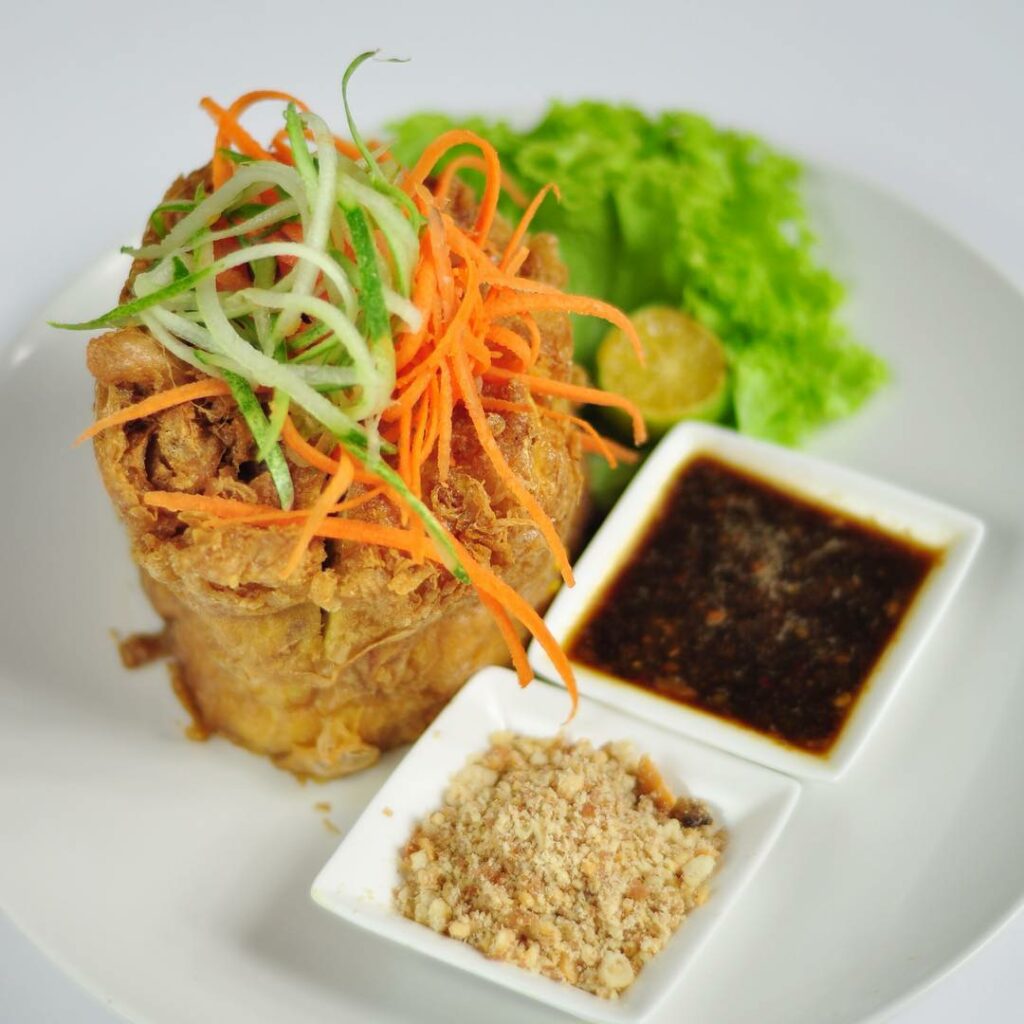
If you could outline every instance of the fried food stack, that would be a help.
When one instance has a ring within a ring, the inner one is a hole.
[[[312,542],[298,570],[283,581],[279,574],[298,536],[299,526],[256,526],[151,508],[142,501],[147,490],[177,491],[277,505],[277,494],[232,398],[216,397],[182,405],[98,434],[93,443],[104,483],[127,530],[146,593],[166,624],[165,643],[176,678],[204,730],[218,732],[297,774],[329,779],[372,765],[380,751],[414,739],[477,668],[507,660],[507,646],[474,592],[432,561],[419,562],[394,550],[359,543],[317,539]],[[555,564],[538,530],[494,471],[461,407],[453,421],[452,470],[442,485],[432,462],[424,466],[423,500],[469,551],[535,605],[546,603],[556,588]],[[502,454],[569,542],[577,530],[583,481],[579,440],[564,420],[517,412],[488,414]],[[96,380],[95,415],[103,417],[159,391],[200,378],[139,327],[101,334],[89,343],[88,366]],[[570,322],[563,314],[537,314],[543,342],[538,372],[566,382],[573,374]],[[563,287],[566,275],[552,235],[532,237],[523,275]],[[311,506],[322,489],[325,475],[288,452],[298,507]],[[346,514],[398,526],[399,514],[383,495]],[[484,384],[484,395],[521,404],[530,400],[522,384]],[[190,195],[210,173],[207,167],[172,185],[167,198]],[[472,196],[458,189],[451,200],[458,220],[472,222]],[[507,237],[508,226],[499,222],[491,237],[496,247]]]

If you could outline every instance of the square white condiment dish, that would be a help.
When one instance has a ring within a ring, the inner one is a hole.
[[[583,697],[576,715],[564,731],[570,739],[589,738],[596,746],[611,740],[632,740],[638,752],[649,754],[674,792],[702,798],[728,831],[728,842],[707,903],[691,913],[663,951],[649,963],[619,1000],[609,1001],[510,964],[488,959],[474,948],[401,916],[392,905],[392,892],[399,883],[399,855],[417,823],[440,806],[448,781],[472,755],[486,750],[491,733],[502,729],[539,737],[556,734],[570,709],[566,691],[538,680],[523,691],[507,669],[488,668],[475,675],[411,749],[367,807],[313,883],[311,895],[318,904],[355,925],[586,1020],[623,1023],[643,1020],[674,988],[714,928],[749,881],[779,835],[797,800],[800,786],[791,779],[678,736]]]
[[[636,475],[575,566],[576,587],[562,588],[544,619],[558,643],[566,645],[642,540],[665,495],[685,465],[698,456],[710,456],[797,496],[847,515],[889,533],[942,552],[865,685],[831,750],[823,756],[807,753],[719,717],[574,662],[578,686],[581,693],[753,761],[796,776],[822,780],[836,780],[859,754],[958,588],[983,538],[984,526],[978,519],[951,507],[833,463],[708,424],[687,421],[666,435]],[[558,674],[544,649],[534,640],[528,656],[537,674],[557,681]]]

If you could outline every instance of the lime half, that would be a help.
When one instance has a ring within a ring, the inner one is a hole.
[[[725,412],[729,397],[728,374],[724,347],[716,336],[681,310],[664,306],[647,306],[630,316],[646,352],[646,365],[641,365],[626,336],[617,328],[611,330],[602,341],[596,355],[597,378],[602,389],[619,394],[635,403],[643,416],[652,437],[658,437],[679,421],[685,419],[717,420]]]

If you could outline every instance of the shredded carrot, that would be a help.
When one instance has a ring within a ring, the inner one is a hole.
[[[339,153],[356,162],[361,162],[363,158],[362,153],[354,143],[339,137],[334,137],[335,147]],[[375,161],[379,163],[390,159],[390,153],[377,139],[367,139],[367,145]]]
[[[627,316],[610,304],[589,297],[565,294],[554,290],[539,294],[524,294],[489,296],[491,316],[498,317],[526,312],[545,311],[560,311],[595,317],[606,320],[619,328],[631,343],[642,365],[645,361],[644,351],[634,326]]]
[[[396,380],[395,389],[399,396],[406,387],[415,380],[424,378],[428,371],[433,370],[446,360],[458,341],[464,341],[469,318],[481,301],[481,297],[477,285],[476,267],[469,265],[466,276],[465,294],[452,320],[435,345],[433,351],[423,362],[419,363]]]
[[[590,423],[582,418],[544,405],[520,403],[490,398],[484,398],[481,403],[486,411],[515,412],[545,416],[570,423],[582,436],[581,441],[586,449],[597,452],[603,456],[612,468],[616,467],[618,460],[616,450],[626,451],[606,438],[602,437]],[[634,453],[628,452],[635,458]]]
[[[450,471],[451,457],[452,422],[454,412],[454,404],[451,375],[448,365],[443,363],[439,370],[439,394],[440,407],[437,463],[438,467],[438,475],[441,482],[446,482]]]
[[[107,429],[155,414],[186,402],[207,398],[229,395],[231,391],[223,380],[209,378],[165,390],[98,420],[77,437],[73,444],[77,445]]]
[[[442,203],[448,198],[455,175],[463,169],[472,169],[486,174],[487,166],[483,158],[477,154],[467,153],[455,157],[445,166],[438,178],[434,193],[435,198]],[[529,202],[528,197],[502,168],[501,175],[501,188],[513,203],[521,208],[526,207]]]
[[[426,559],[428,555],[429,545],[429,539],[422,521],[419,517],[412,517],[410,521],[410,525],[414,535],[414,544],[411,554],[413,561],[418,564],[422,564]]]
[[[423,322],[419,330],[406,332],[397,339],[396,354],[396,369],[400,371],[406,367],[416,354],[429,331],[437,300],[437,274],[433,260],[423,258],[423,246],[421,246],[421,255],[420,266],[414,281],[411,301],[422,316]],[[429,252],[429,240],[425,240],[424,244]]]
[[[532,314],[526,314],[519,318],[519,322],[524,325],[530,337],[530,366],[534,365],[539,358],[541,347],[541,337],[540,330]]]
[[[361,154],[358,148],[352,143],[335,136],[335,146],[339,153],[353,160],[357,161],[361,160]]]
[[[481,399],[481,404],[486,411],[494,411],[532,415],[539,415],[541,408],[532,403],[521,402],[485,397]]]
[[[573,585],[573,574],[565,547],[552,522],[534,495],[530,493],[520,479],[509,466],[490,429],[464,353],[457,351],[453,360],[453,371],[460,388],[464,405],[472,422],[482,448],[494,467],[513,494],[530,514],[548,543],[563,578],[568,585]]]
[[[406,406],[402,408],[398,424],[398,470],[404,481],[411,482],[412,441],[412,411],[410,407]]]
[[[636,464],[639,460],[639,455],[634,449],[628,448],[603,435],[598,434],[596,438],[585,436],[580,439],[584,450],[601,454],[609,463],[614,469],[617,461],[627,465]]]
[[[477,333],[479,327],[480,317],[474,315],[474,328],[466,332],[463,337],[463,352],[474,361],[477,374],[489,368],[493,360],[491,348],[487,345],[486,340]]]
[[[421,481],[421,472],[423,461],[423,451],[427,430],[427,424],[430,414],[430,387],[428,383],[428,389],[423,401],[418,404],[415,415],[415,421],[411,439],[410,458],[410,479],[407,481],[412,492],[416,497],[421,497],[422,490]]]
[[[525,246],[521,246],[519,250],[516,252],[507,268],[505,268],[506,272],[511,275],[517,275],[530,254],[529,248]]]
[[[218,124],[212,166],[213,186],[217,189],[233,175],[233,164],[222,152],[232,140],[232,136],[248,138],[260,151],[259,158],[272,159],[271,155],[257,145],[238,123],[238,118],[255,103],[270,100],[276,100],[295,104],[301,111],[309,109],[301,101],[287,93],[276,90],[257,90],[242,95],[226,109],[215,115]],[[217,105],[211,100],[204,98],[203,106],[209,113]]]
[[[412,553],[416,550],[417,541],[415,535],[411,530],[355,519],[346,519],[328,518],[317,527],[316,536],[338,540],[360,542]]]
[[[260,511],[244,514],[239,510],[226,517],[218,515],[209,521],[211,526],[242,525],[285,525],[303,522],[308,519],[313,509],[308,508],[294,509],[285,511],[278,508],[267,507],[267,511]],[[327,510],[331,516],[351,511],[387,493],[388,489],[382,485],[377,485],[352,498],[348,498]],[[250,506],[255,509],[263,506]]]
[[[410,192],[423,183],[439,160],[454,147],[468,144],[480,150],[485,166],[485,186],[480,201],[474,232],[478,241],[483,242],[489,233],[496,213],[501,184],[501,173],[500,162],[496,151],[490,143],[475,133],[464,129],[453,129],[444,133],[428,145],[406,179],[407,188]]]
[[[481,602],[491,615],[501,634],[506,644],[521,687],[526,687],[533,678],[533,674],[528,661],[525,650],[512,622],[505,610],[497,600],[489,594],[481,592],[480,597]]]
[[[619,396],[593,388],[585,387],[534,375],[516,373],[493,366],[487,373],[488,378],[503,380],[520,380],[532,391],[565,397],[573,401],[619,408],[624,411],[632,418],[635,442],[641,445],[646,439],[646,428],[641,414],[634,404]]]
[[[565,580],[573,578],[564,546],[553,523],[507,462],[493,435],[480,394],[480,381],[522,379],[530,390],[578,400],[600,395],[603,403],[635,410],[630,404],[602,393],[537,376],[535,369],[540,356],[541,338],[534,312],[572,312],[603,317],[623,329],[640,348],[631,323],[611,306],[580,296],[567,296],[551,285],[517,276],[529,250],[522,244],[532,219],[550,189],[544,189],[527,208],[496,265],[485,249],[480,230],[492,222],[496,190],[500,190],[500,168],[495,169],[487,143],[470,132],[452,131],[434,141],[406,177],[405,187],[428,222],[415,284],[416,306],[425,315],[423,328],[402,338],[393,402],[383,421],[399,423],[398,447],[403,476],[418,491],[422,461],[434,452],[434,431],[427,426],[441,410],[436,446],[439,478],[445,480],[451,465],[450,419],[456,405],[463,405],[484,453],[502,481],[540,529]],[[473,232],[466,233],[443,208],[454,173],[465,165],[482,169],[487,181]],[[467,163],[461,156],[450,162],[430,191],[423,185],[436,164],[455,146],[468,145],[477,147],[483,155]],[[616,456],[590,425],[577,417],[555,412],[587,436],[588,442],[615,464]],[[634,416],[637,438],[643,437],[643,423],[638,413]],[[525,338],[512,328],[511,321],[521,323]]]
[[[242,153],[257,159],[272,159],[271,154],[261,146],[235,121],[228,119],[226,110],[220,106],[209,97],[204,97],[200,102],[200,106],[219,124],[223,120],[223,133],[225,141],[229,142],[233,145]]]
[[[434,450],[440,434],[440,425],[441,387],[438,374],[431,379],[429,401],[429,414],[422,446],[416,455],[421,463],[425,462],[427,453]]]
[[[536,358],[531,347],[531,343],[509,328],[499,324],[491,327],[488,339],[498,346],[506,350],[518,359],[520,364],[519,371],[526,372],[532,365]]]
[[[523,214],[506,246],[499,267],[506,272],[512,260],[517,253],[528,228],[541,204],[548,194],[553,191],[557,199],[561,199],[560,191],[555,183],[549,183],[540,189]]]
[[[472,582],[478,591],[492,597],[511,615],[518,619],[537,640],[545,650],[566,686],[572,701],[571,715],[575,713],[578,703],[578,692],[572,667],[565,653],[533,606],[491,570],[474,560],[464,546],[449,534],[449,539]]]
[[[306,441],[296,427],[290,416],[286,416],[284,422],[281,436],[284,443],[291,451],[298,455],[308,464],[333,476],[338,470],[340,462],[325,455]]]
[[[191,512],[202,513],[224,519],[235,519],[259,514],[280,513],[281,510],[274,507],[218,497],[177,492],[159,491],[149,491],[144,494],[143,501],[148,506],[176,512]]]
[[[292,553],[280,574],[282,579],[287,579],[298,567],[318,527],[330,513],[331,507],[335,505],[352,484],[354,476],[354,464],[347,455],[342,454],[337,471],[332,477],[315,502],[294,546]]]
[[[450,253],[445,239],[444,222],[434,207],[428,209],[427,239],[429,247],[429,259],[433,266],[438,285],[438,294],[441,304],[442,315],[447,321],[453,315],[455,306],[455,285]]]

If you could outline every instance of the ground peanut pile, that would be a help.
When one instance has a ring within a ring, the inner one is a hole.
[[[560,738],[546,740],[496,732],[487,751],[474,757],[451,781],[442,806],[417,827],[400,857],[402,884],[395,892],[397,907],[406,916],[474,946],[491,958],[506,960],[606,998],[616,998],[663,947],[691,909],[702,904],[726,839],[703,803],[689,798],[675,799],[647,757],[637,757],[628,743],[608,744],[596,751],[587,740],[571,744]]]

